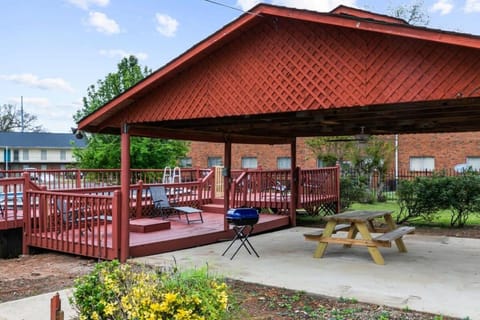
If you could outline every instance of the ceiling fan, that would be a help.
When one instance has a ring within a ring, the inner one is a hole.
[[[361,129],[360,133],[355,135],[351,138],[343,138],[327,140],[329,142],[345,142],[356,141],[361,144],[363,144],[367,143],[369,138],[370,138],[370,134],[367,134],[364,132],[365,128],[366,127],[362,126]]]

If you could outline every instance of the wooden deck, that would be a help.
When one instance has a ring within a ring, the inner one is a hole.
[[[187,224],[184,216],[179,220],[176,215],[168,219],[163,219],[159,217],[149,218],[142,218],[142,220],[150,220],[152,223],[170,221],[170,228],[165,230],[146,232],[130,232],[129,257],[138,257],[167,252],[199,246],[232,239],[234,235],[232,230],[223,231],[224,218],[223,214],[203,212],[204,223],[195,223]],[[79,231],[82,229],[71,230],[60,233],[44,233],[36,234],[30,238],[31,244],[43,248],[48,247],[52,250],[82,255],[102,259],[114,259],[116,254],[113,245],[112,223],[101,227],[101,232],[95,234],[95,226],[93,231]],[[259,222],[254,227],[254,233],[265,232],[289,226],[289,217],[284,215],[260,214]]]
[[[179,221],[177,216],[172,216],[166,223],[160,218],[150,217],[156,212],[152,211],[153,202],[148,188],[159,184],[145,184],[141,182],[129,186],[129,198],[127,210],[122,210],[122,194],[119,186],[48,190],[37,185],[27,175],[17,178],[9,178],[0,180],[4,198],[0,201],[3,209],[0,215],[0,230],[13,229],[18,228],[23,236],[23,252],[28,253],[30,248],[39,248],[107,260],[117,259],[125,260],[129,257],[136,257],[166,252],[208,244],[233,238],[233,230],[227,228],[224,202],[214,186],[214,176],[211,172],[195,182],[163,184],[176,206],[188,206],[202,209],[204,222],[188,224],[185,217]],[[255,226],[255,233],[264,232],[295,225],[295,208],[316,208],[324,206],[329,214],[337,208],[339,199],[338,168],[324,168],[320,169],[299,171],[300,181],[298,186],[292,188],[288,170],[266,171],[251,171],[240,173],[232,184],[229,208],[250,207],[261,209],[260,220]]]

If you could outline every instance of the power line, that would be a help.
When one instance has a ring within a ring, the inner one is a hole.
[[[249,11],[245,11],[236,7],[225,4],[218,1],[210,0],[203,0],[209,3],[221,6],[234,10],[239,11],[243,13],[260,16],[262,16],[261,14],[253,13]]]

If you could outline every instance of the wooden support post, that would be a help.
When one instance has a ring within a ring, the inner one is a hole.
[[[341,174],[341,167],[339,163],[337,161],[336,167],[337,171],[336,180],[336,185],[337,203],[337,213],[340,213],[342,208],[341,207],[341,194],[340,190]]]
[[[64,313],[61,308],[61,300],[58,292],[51,298],[50,303],[50,320],[64,320]]]
[[[296,164],[296,141],[295,137],[291,143],[291,176],[290,180],[291,180],[290,212],[290,225],[294,228],[296,225],[296,214],[297,204],[299,203],[298,198],[299,171]]]
[[[226,219],[227,212],[230,207],[231,172],[231,160],[232,152],[231,154],[232,145],[230,139],[226,139],[225,143],[224,156],[225,160],[224,161],[224,172],[223,170],[224,176],[224,231],[227,231],[229,229],[229,225]]]
[[[119,260],[125,263],[129,255],[129,203],[130,199],[129,195],[130,189],[130,135],[128,131],[128,126],[125,122],[122,126],[121,139],[121,175],[120,179],[121,183],[121,210],[120,225],[120,255]]]

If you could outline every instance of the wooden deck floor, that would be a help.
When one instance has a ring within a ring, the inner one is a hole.
[[[194,223],[188,224],[183,216],[180,221],[175,217],[170,218],[171,229],[144,233],[130,232],[130,255],[133,257],[143,256],[199,246],[221,241],[232,239],[233,235],[233,230],[225,232],[223,227],[224,221],[224,214],[203,212],[204,223]],[[254,233],[263,232],[289,226],[289,216],[277,215],[261,214],[258,224],[254,228]]]
[[[203,212],[204,223],[194,223],[188,224],[184,216],[179,220],[177,216],[173,216],[167,220],[170,222],[170,229],[143,233],[139,232],[129,232],[129,257],[138,257],[184,249],[232,239],[234,235],[232,230],[224,231],[223,227],[224,215],[216,213]],[[36,246],[57,251],[67,252],[90,257],[104,259],[114,255],[112,244],[112,232],[111,225],[107,225],[105,229],[100,233],[101,241],[96,236],[89,233],[82,235],[78,231],[70,230],[68,235],[64,233],[44,233],[32,239]],[[259,221],[254,227],[254,233],[264,232],[289,226],[289,215],[261,214]],[[103,243],[100,248],[94,249],[91,243]],[[148,218],[153,222],[165,220],[158,218]]]

